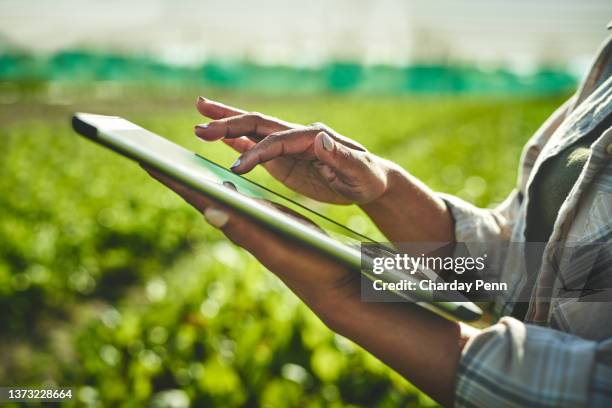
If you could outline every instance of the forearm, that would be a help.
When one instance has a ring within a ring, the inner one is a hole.
[[[360,206],[391,242],[454,242],[453,220],[443,200],[435,195],[426,185],[394,163],[384,161],[383,165],[387,174],[387,189],[381,197],[374,201]]]
[[[356,299],[336,306],[320,316],[334,330],[359,344],[437,401],[446,406],[453,405],[456,374],[462,347],[470,336],[477,331],[470,327],[446,320],[412,304],[402,303],[366,303]]]

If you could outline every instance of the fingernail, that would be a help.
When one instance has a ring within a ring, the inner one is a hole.
[[[203,130],[207,129],[209,126],[209,124],[199,124],[195,126],[195,129],[198,130],[198,129]]]
[[[324,149],[328,151],[332,151],[334,146],[334,142],[332,138],[328,135],[325,133],[323,133],[322,141]]]
[[[234,169],[241,165],[241,159],[239,158],[229,167],[232,169]]]
[[[224,211],[211,207],[209,207],[204,210],[204,216],[207,222],[214,227],[221,228],[225,226],[229,220],[229,215]]]
[[[235,190],[233,191],[237,191],[237,188],[234,183],[233,183],[229,181],[223,181],[222,184],[223,185],[229,188]]]
[[[205,103],[207,101],[206,98],[202,97],[203,96],[198,96],[197,101],[200,102]]]

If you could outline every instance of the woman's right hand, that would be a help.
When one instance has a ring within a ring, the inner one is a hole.
[[[370,153],[361,145],[339,134],[322,124],[302,125],[291,123],[259,113],[251,113],[200,97],[197,102],[197,109],[204,116],[213,120],[209,123],[195,126],[196,135],[206,141],[221,140],[241,154],[232,167],[233,171],[238,174],[246,173],[261,163],[271,175],[295,191],[318,201],[339,204],[368,204],[380,198],[387,191],[389,169],[387,162]]]

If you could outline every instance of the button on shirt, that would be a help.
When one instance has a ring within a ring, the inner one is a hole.
[[[589,299],[589,295],[564,297],[552,296],[563,290],[562,283],[593,280],[596,287],[612,290],[612,128],[604,128],[590,146],[589,155],[576,181],[561,205],[535,276],[528,277],[522,272],[525,255],[515,243],[524,243],[531,184],[543,163],[584,138],[612,113],[612,40],[611,36],[602,46],[590,71],[575,95],[554,113],[535,134],[523,150],[517,187],[501,205],[494,209],[481,209],[455,197],[441,194],[454,217],[456,242],[496,242],[509,248],[504,256],[497,280],[511,282],[511,290],[495,299],[494,309],[499,321],[470,339],[462,351],[456,384],[455,405],[469,407],[549,407],[612,407],[612,302]],[[582,262],[582,258],[573,256],[567,249],[567,243],[574,243],[584,248],[597,247],[590,262]],[[524,320],[508,317],[516,306],[521,292],[529,295]],[[477,248],[471,248],[471,256],[479,256]]]

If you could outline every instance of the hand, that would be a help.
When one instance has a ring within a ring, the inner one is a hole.
[[[187,202],[203,214],[206,220],[213,226],[220,229],[231,241],[250,252],[267,268],[274,273],[324,320],[329,316],[348,300],[356,300],[359,296],[359,273],[348,269],[336,262],[312,250],[308,249],[269,230],[249,219],[211,200],[205,196],[189,188],[154,170],[144,167],[150,175],[182,197]]]
[[[147,170],[151,175],[176,192],[202,213],[210,224],[220,229],[231,241],[247,250],[282,280],[331,328],[361,345],[439,402],[449,406],[453,404],[455,383],[461,348],[474,333],[457,324],[435,316],[414,305],[402,303],[374,303],[360,302],[360,274],[314,251],[299,245],[226,208],[198,193],[160,174]],[[444,202],[422,183],[399,167],[370,154],[361,146],[322,125],[303,126],[286,122],[259,114],[252,114],[201,98],[197,102],[198,111],[214,120],[207,125],[196,126],[196,134],[204,140],[222,140],[242,155],[232,169],[241,174],[250,171],[256,164],[262,164],[269,173],[292,189],[317,200],[335,203],[358,203],[390,239],[399,242],[452,242],[454,235],[452,218]]]
[[[184,198],[187,202],[200,211],[211,225],[219,229],[233,242],[253,254],[261,263],[278,276],[295,293],[332,329],[362,346],[442,404],[453,405],[455,381],[461,348],[476,331],[464,325],[460,325],[434,315],[409,303],[383,303],[362,302],[360,298],[360,275],[321,255],[269,231],[258,224],[214,202],[197,192],[155,171],[145,168],[149,174]]]
[[[320,201],[338,204],[347,204],[351,203],[366,204],[374,201],[383,195],[387,188],[387,169],[385,161],[369,153],[364,147],[321,124],[301,125],[287,122],[258,113],[250,113],[199,97],[197,103],[197,108],[201,114],[213,120],[207,124],[197,125],[195,129],[196,135],[206,141],[222,140],[241,154],[232,167],[233,171],[239,174],[248,172],[261,163],[271,175],[298,193]]]

